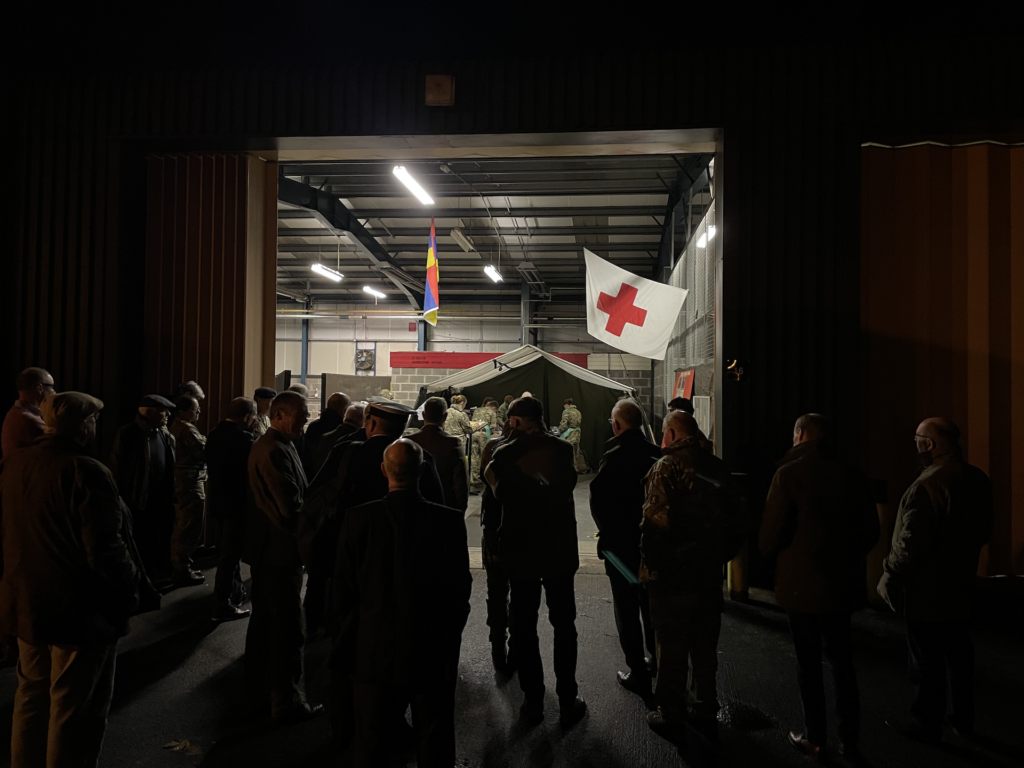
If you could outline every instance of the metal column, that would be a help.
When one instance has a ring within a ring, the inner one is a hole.
[[[300,372],[300,379],[301,383],[305,384],[307,379],[308,367],[309,335],[309,319],[303,319],[301,329],[301,349]]]
[[[421,318],[417,323],[417,351],[426,351],[426,322]]]
[[[528,327],[531,323],[530,298],[530,288],[525,278],[520,278],[521,296],[521,316],[520,345],[523,346],[527,344],[527,335]]]

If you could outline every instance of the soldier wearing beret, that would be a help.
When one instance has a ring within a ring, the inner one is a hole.
[[[266,432],[270,427],[269,410],[272,402],[278,393],[271,387],[262,386],[257,388],[254,393],[254,399],[257,405],[257,412],[256,421],[253,427],[253,435],[257,438]]]

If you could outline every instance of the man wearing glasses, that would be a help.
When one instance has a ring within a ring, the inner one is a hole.
[[[39,407],[43,400],[55,393],[54,380],[51,374],[42,368],[30,367],[23,371],[16,379],[16,386],[19,396],[4,420],[0,440],[0,448],[3,456],[8,456],[15,451],[30,446],[44,431],[44,424]]]

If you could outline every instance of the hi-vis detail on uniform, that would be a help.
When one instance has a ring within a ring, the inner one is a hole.
[[[600,258],[584,248],[587,273],[587,313],[589,334],[599,341],[632,354],[659,360],[664,359],[671,333],[688,291],[639,277]]]

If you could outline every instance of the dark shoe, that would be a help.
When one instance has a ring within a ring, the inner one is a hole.
[[[649,727],[658,735],[670,742],[678,746],[683,746],[686,742],[686,738],[685,731],[681,724],[666,720],[664,714],[660,708],[647,713],[647,722]]]
[[[311,704],[304,702],[297,702],[289,708],[279,713],[275,714],[272,718],[272,722],[275,726],[280,725],[285,725],[303,722],[314,719],[324,714],[324,709],[323,705],[317,704]]]
[[[534,702],[527,700],[522,704],[520,711],[520,718],[523,722],[532,727],[538,725],[544,721],[544,707],[542,699]]]
[[[212,618],[215,622],[239,620],[248,617],[251,612],[249,609],[243,609],[230,604],[223,604],[215,607]]]
[[[619,671],[617,674],[617,681],[622,687],[631,692],[642,697],[646,697],[651,695],[651,679],[645,676],[643,677],[639,676],[634,672],[625,672]]]
[[[243,585],[238,592],[233,594],[231,598],[232,603],[238,607],[249,600],[249,594],[247,590]]]
[[[582,696],[578,696],[572,700],[564,703],[560,703],[560,723],[563,728],[568,728],[583,719],[587,712],[587,704]]]
[[[805,734],[790,731],[788,735],[789,743],[795,748],[809,758],[818,762],[822,761],[825,753],[822,746],[813,743],[805,738]]]
[[[201,572],[190,569],[176,571],[173,576],[172,581],[173,586],[178,587],[187,587],[200,586],[205,584],[205,577]]]
[[[901,724],[886,717],[885,723],[888,727],[903,737],[915,740],[924,743],[935,745],[941,743],[941,730],[935,731],[927,729],[918,722],[913,720],[905,724]]]

